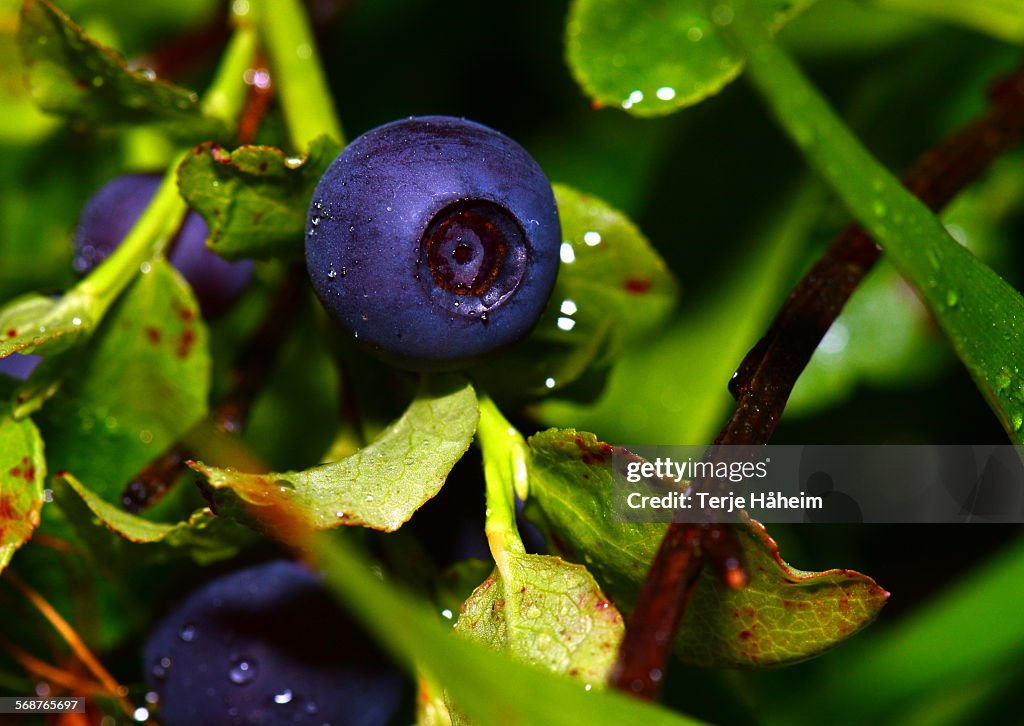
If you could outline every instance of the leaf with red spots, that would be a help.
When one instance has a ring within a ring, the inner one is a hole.
[[[343,525],[359,525],[385,531],[396,531],[426,502],[439,492],[452,468],[469,448],[478,422],[478,407],[474,388],[459,376],[439,375],[425,378],[418,394],[404,414],[371,443],[350,456],[303,471],[263,474],[251,474],[194,463],[192,467],[206,478],[219,514],[237,516],[250,523],[253,519],[250,509],[260,521],[259,514],[278,504],[285,504],[320,530]]]
[[[206,330],[190,288],[166,261],[153,262],[148,273],[140,275],[104,319],[76,361],[76,369],[36,417],[50,447],[51,469],[69,471],[80,479],[91,483],[102,498],[115,502],[127,481],[143,466],[175,442],[206,414],[210,380],[210,364]]]
[[[36,352],[43,355],[59,353],[71,346],[82,332],[89,330],[92,326],[89,301],[73,292],[56,299],[32,293],[16,298],[0,308],[0,359],[15,353],[25,353]]]
[[[311,142],[308,156],[304,159],[290,159],[279,149],[266,146],[244,146],[230,152],[216,145],[208,143],[197,146],[179,167],[179,185],[183,196],[191,207],[201,214],[210,228],[209,246],[227,259],[251,258],[302,258],[307,215],[313,190],[324,171],[340,150],[337,144],[325,136]]]
[[[676,653],[685,661],[700,665],[727,667],[750,667],[787,664],[810,658],[842,642],[873,621],[889,595],[870,578],[852,570],[839,569],[816,573],[795,570],[781,559],[777,546],[760,523],[735,528],[751,583],[739,592],[724,587],[706,567],[701,575],[676,644]],[[586,562],[598,581],[625,611],[633,604],[667,525],[620,522],[612,512],[611,454],[633,456],[628,451],[599,442],[593,434],[553,429],[530,438],[530,485],[529,512],[543,527],[559,533],[558,539],[551,538],[554,549],[568,558]]]
[[[507,576],[503,577],[498,569],[479,586],[465,603],[455,627],[456,631],[527,662],[541,666],[552,672],[601,688],[614,664],[624,629],[622,616],[605,596],[584,566],[568,563],[558,557],[510,553],[505,559]]]
[[[7,410],[0,412],[0,572],[4,569],[10,561],[15,551],[31,537],[40,520],[40,514],[43,503],[43,484],[46,472],[46,464],[43,454],[43,441],[31,419],[14,420]]]
[[[477,375],[486,382],[488,390],[506,392],[513,396],[540,395],[564,388],[589,372],[604,371],[628,349],[662,327],[678,297],[679,288],[669,269],[638,228],[622,213],[601,200],[563,185],[554,185],[562,229],[561,267],[548,307],[532,334],[521,344],[481,368]]]
[[[157,79],[146,72],[130,69],[116,52],[97,43],[47,0],[27,0],[22,9],[18,39],[31,97],[43,110],[64,115],[78,121],[102,125],[119,124],[158,124],[177,135],[198,138],[225,137],[227,130],[222,121],[203,115],[195,93]]]

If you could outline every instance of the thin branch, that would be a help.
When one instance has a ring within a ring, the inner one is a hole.
[[[852,293],[882,253],[858,225],[851,225],[835,238],[822,257],[794,288],[763,339],[746,356],[729,386],[739,403],[716,439],[715,444],[766,445],[780,418],[797,379]],[[671,523],[649,571],[626,632],[612,680],[612,686],[650,700],[657,696],[668,653],[685,613],[698,574],[705,561],[723,575],[727,586],[740,588],[746,583],[738,546],[729,526]],[[922,156],[904,176],[904,185],[934,210],[940,210],[1002,154],[1024,140],[1024,67],[991,86],[991,106],[984,116],[962,128]],[[713,481],[696,482],[694,488],[716,485]]]
[[[108,695],[117,700],[125,713],[131,715],[135,709],[125,696],[127,690],[118,683],[92,652],[74,629],[45,598],[11,571],[7,570],[3,575],[43,616],[61,636],[78,659],[94,676]]]
[[[110,695],[105,687],[100,683],[80,676],[41,660],[4,637],[0,635],[0,646],[31,676],[57,685],[76,695],[88,696],[97,695]]]

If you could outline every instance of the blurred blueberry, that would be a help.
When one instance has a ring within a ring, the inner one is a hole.
[[[86,203],[74,239],[75,252],[74,267],[79,274],[86,274],[109,256],[121,243],[152,199],[161,183],[161,176],[152,174],[137,174],[117,177],[106,184]],[[198,299],[204,317],[211,319],[226,312],[247,286],[252,276],[253,262],[248,260],[229,262],[207,248],[208,226],[196,212],[189,210],[172,244],[168,259],[190,284]]]
[[[243,569],[221,577],[195,591],[164,618],[151,633],[143,649],[146,682],[159,698],[158,718],[164,726],[211,726],[304,724],[342,726],[376,726],[388,723],[398,707],[405,679],[353,625],[315,575],[299,563],[279,560]]]

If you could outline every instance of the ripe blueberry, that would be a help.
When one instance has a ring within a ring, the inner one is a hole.
[[[352,142],[331,164],[315,190],[307,224],[306,259],[313,287],[327,310],[360,342],[393,364],[412,369],[454,368],[522,339],[537,322],[550,295],[558,269],[561,234],[554,194],[542,170],[523,148],[509,138],[485,126],[458,118],[431,116],[393,122],[369,131]]]
[[[279,560],[235,571],[196,590],[155,627],[144,648],[144,667],[148,686],[159,696],[159,721],[166,726],[231,726],[237,724],[283,725],[288,724],[371,726],[387,724],[397,708],[403,689],[403,677],[356,631],[316,577],[299,563]]]
[[[74,239],[75,252],[74,269],[81,274],[89,272],[117,248],[139,218],[160,185],[161,176],[149,174],[119,176],[106,184],[86,203]],[[207,225],[197,213],[189,210],[176,237],[172,242],[168,259],[186,279],[197,296],[204,316],[209,319],[224,313],[240,295],[251,278],[253,266],[251,261],[228,262],[209,250],[205,244],[209,231]]]

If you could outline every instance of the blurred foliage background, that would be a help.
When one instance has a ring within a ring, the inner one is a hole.
[[[445,113],[481,121],[519,140],[552,178],[604,198],[637,222],[681,281],[684,295],[674,321],[617,365],[599,401],[550,401],[529,410],[535,426],[577,426],[618,444],[697,444],[711,439],[730,410],[726,382],[743,354],[755,341],[792,283],[846,222],[846,215],[807,169],[743,81],[693,108],[662,118],[639,120],[612,108],[594,110],[573,81],[564,61],[565,1],[535,0],[514,3],[313,0],[311,7],[332,89],[349,138],[397,117]],[[908,723],[978,722],[1004,715],[1024,677],[1024,632],[1015,608],[1024,594],[1024,555],[1018,526],[806,526],[772,527],[787,560],[802,568],[850,567],[866,572],[894,594],[879,622],[849,645],[808,663],[773,672],[715,673],[674,666],[665,690],[669,701],[690,713],[718,722],[815,723],[872,717]],[[1022,60],[1020,48],[975,30],[912,12],[911,3],[822,0],[780,33],[783,40],[871,151],[894,172],[984,108],[987,84]],[[883,262],[855,297],[806,370],[774,440],[778,443],[1006,443],[1005,433],[910,288]],[[72,281],[70,237],[83,203],[104,181],[124,171],[157,167],[167,159],[139,134],[73,129],[39,114],[24,95],[13,40],[18,2],[2,0],[0,9],[0,251],[0,300],[30,289],[61,291]],[[96,37],[186,86],[202,89],[226,32],[219,23],[223,8],[216,0],[130,1],[66,0],[58,4]],[[248,437],[276,468],[298,466],[319,454],[331,437],[336,414],[328,396],[308,396],[336,384],[314,325],[297,330],[257,408]],[[1024,153],[1008,155],[958,199],[943,218],[952,233],[1019,289],[1024,279]],[[229,349],[258,306],[255,301],[216,324],[215,340]],[[261,134],[279,143],[281,121],[271,113]],[[277,420],[293,423],[282,438]],[[308,400],[327,400],[310,411]]]

